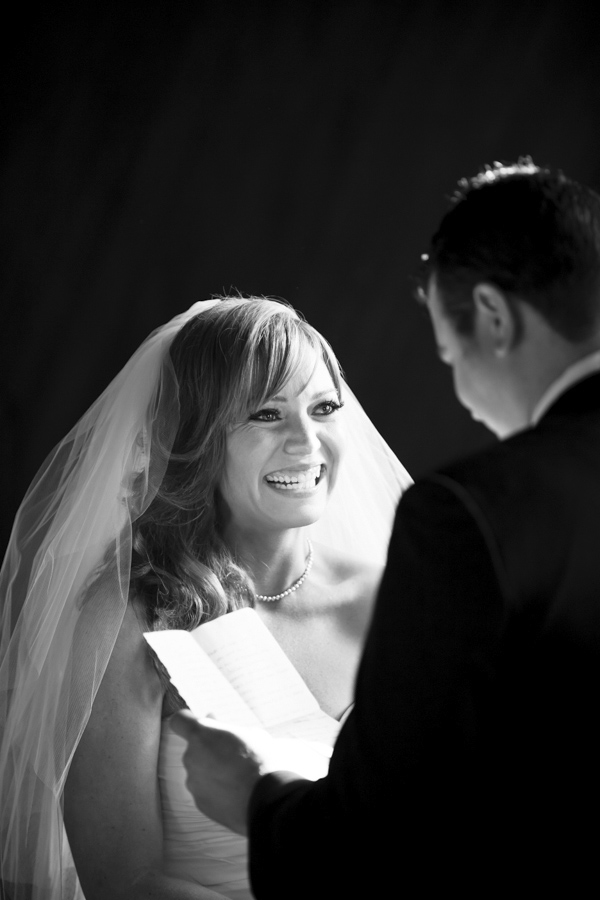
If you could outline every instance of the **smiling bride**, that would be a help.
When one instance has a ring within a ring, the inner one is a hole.
[[[245,840],[201,816],[185,788],[181,740],[169,729],[169,718],[183,703],[143,638],[144,630],[189,629],[241,607],[253,606],[326,713],[340,721],[351,706],[355,673],[383,566],[396,503],[410,479],[348,389],[329,343],[286,303],[262,298],[222,298],[199,303],[152,334],[51,456],[32,484],[19,513],[2,573],[2,629],[0,647],[0,817],[4,844],[1,869],[5,894],[13,900],[133,898],[159,896],[165,900],[249,899]]]

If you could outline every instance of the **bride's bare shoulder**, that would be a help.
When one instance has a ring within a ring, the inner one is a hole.
[[[315,566],[320,583],[329,587],[328,603],[331,614],[346,633],[354,634],[362,642],[370,621],[378,589],[383,573],[384,566],[323,546],[315,547]]]
[[[333,583],[350,585],[355,584],[357,588],[365,589],[369,587],[376,589],[382,577],[384,566],[329,547],[325,545],[315,545],[315,568],[319,566],[322,574],[325,578],[329,577]]]
[[[345,608],[345,616],[356,617],[362,621],[369,619],[385,566],[324,546],[315,547],[315,566],[320,582],[329,586],[337,601],[335,605]]]
[[[125,600],[115,589],[114,579],[101,574],[87,590],[82,598],[74,638],[74,649],[82,657],[88,648],[101,647],[106,661],[106,668],[96,702],[97,706],[112,685],[115,695],[135,697],[154,707],[164,693],[164,688],[154,665],[150,649],[144,638],[144,632],[150,630],[144,605],[139,599],[131,596]]]

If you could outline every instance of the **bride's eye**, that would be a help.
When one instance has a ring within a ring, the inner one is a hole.
[[[315,413],[318,415],[327,416],[331,415],[342,408],[344,404],[336,400],[331,399],[320,402],[315,409]]]
[[[273,422],[281,419],[281,415],[279,410],[274,408],[265,408],[251,414],[248,418],[252,421],[258,421]]]

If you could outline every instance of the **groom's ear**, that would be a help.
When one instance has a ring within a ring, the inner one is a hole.
[[[482,345],[499,358],[506,356],[516,342],[518,327],[514,312],[505,295],[499,288],[490,283],[482,282],[475,285],[473,289],[473,299],[475,310],[476,333]]]

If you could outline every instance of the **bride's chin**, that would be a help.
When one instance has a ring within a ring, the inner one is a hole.
[[[321,518],[325,510],[324,505],[317,510],[297,510],[294,515],[289,515],[279,519],[282,529],[286,530],[308,526],[317,523]]]

